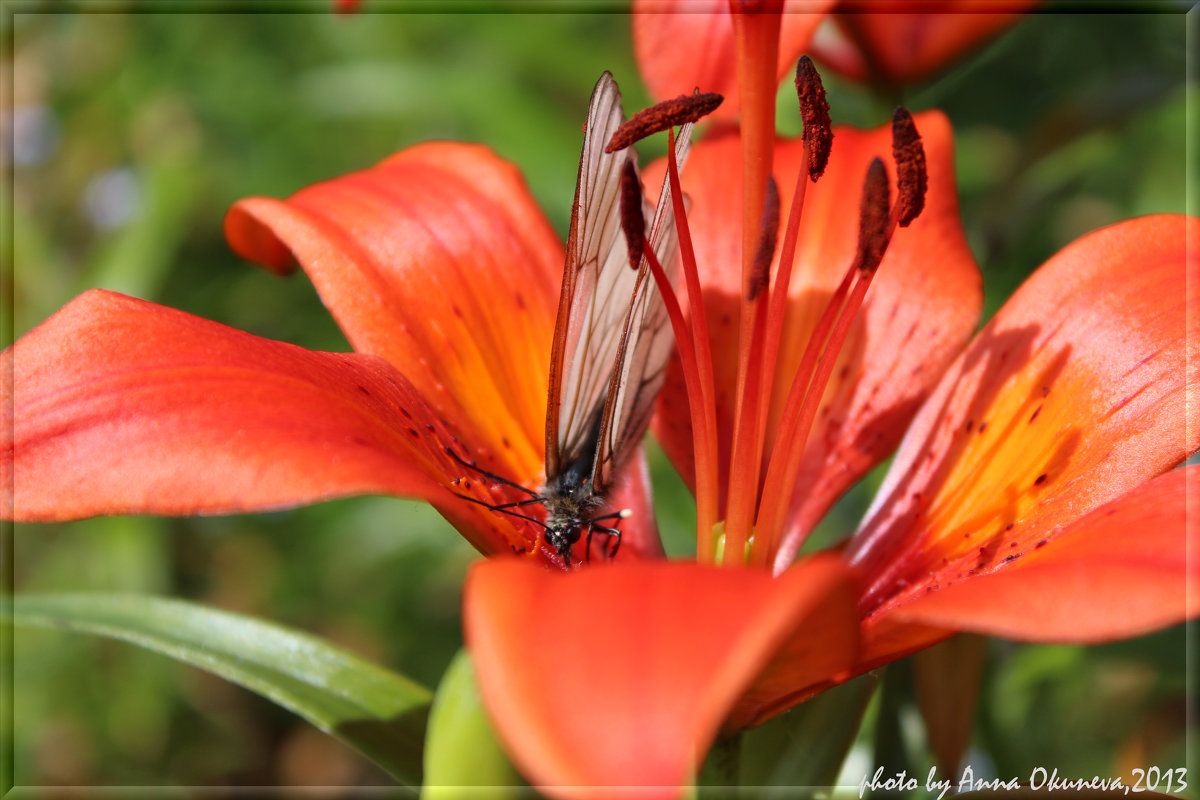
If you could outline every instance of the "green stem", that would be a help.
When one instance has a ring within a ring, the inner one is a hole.
[[[720,740],[711,748],[698,777],[698,786],[705,787],[708,791],[698,792],[699,797],[729,797],[729,793],[714,791],[723,787],[736,787],[740,785],[740,770],[742,739],[742,734],[738,733],[728,738]]]

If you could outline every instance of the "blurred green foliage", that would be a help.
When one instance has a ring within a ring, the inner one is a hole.
[[[12,78],[12,227],[1,251],[12,255],[11,335],[20,336],[80,291],[98,286],[134,294],[263,335],[321,349],[348,349],[344,339],[303,278],[279,279],[234,258],[222,240],[221,219],[232,201],[253,194],[285,196],[307,184],[370,165],[397,149],[431,138],[482,141],[519,164],[551,220],[565,232],[587,97],[599,72],[609,68],[624,86],[627,111],[647,103],[632,60],[628,17],[616,14],[377,14],[365,13],[139,13],[133,4],[98,7],[29,3],[6,15],[5,68]],[[914,110],[942,107],[956,124],[963,223],[985,274],[989,314],[1041,262],[1080,233],[1135,214],[1184,210],[1184,18],[1170,14],[1033,15],[946,75],[895,99],[827,76],[834,121],[878,126],[899,98]],[[182,519],[113,518],[63,525],[17,526],[14,549],[15,586],[19,591],[104,590],[164,593],[271,619],[319,634],[433,687],[460,645],[459,589],[474,552],[429,508],[395,499],[361,498],[265,515]],[[363,759],[267,702],[208,676],[121,644],[56,633],[20,630],[14,636],[16,784],[238,785],[387,783],[386,777]],[[1180,628],[1135,641],[1088,649],[993,645],[972,758],[977,774],[1025,775],[1037,764],[1088,777],[1140,767],[1183,765],[1184,637]],[[694,509],[670,467],[655,459],[658,500],[670,551],[687,552]],[[853,529],[878,478],[872,476],[831,513],[823,528],[826,542]],[[794,98],[781,92],[781,128],[794,131]],[[928,763],[917,732],[910,739],[917,764]]]

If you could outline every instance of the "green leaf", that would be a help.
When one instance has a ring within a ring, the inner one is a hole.
[[[824,692],[803,704],[743,734],[740,755],[740,780],[742,786],[807,787],[812,791],[798,796],[812,795],[832,785],[855,738],[870,700],[879,682],[876,674],[868,673]]]
[[[430,717],[425,759],[425,783],[421,795],[422,800],[461,796],[461,786],[480,787],[471,793],[470,797],[503,798],[529,797],[528,788],[508,759],[481,704],[472,660],[465,649],[460,651],[445,673],[437,691]],[[482,787],[491,787],[485,792],[481,793]]]
[[[67,594],[14,596],[10,618],[15,624],[88,633],[126,641],[208,671],[257,693],[290,710],[375,761],[404,784],[420,784],[424,735],[431,697],[430,691],[406,678],[312,636],[252,618],[181,601],[145,595]]]

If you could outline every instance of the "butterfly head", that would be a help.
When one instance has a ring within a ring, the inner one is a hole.
[[[571,563],[571,551],[576,542],[581,538],[581,526],[576,520],[568,520],[559,524],[550,525],[545,532],[545,540],[555,551],[568,567]]]

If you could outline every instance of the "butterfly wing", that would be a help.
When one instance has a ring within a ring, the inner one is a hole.
[[[548,481],[594,448],[597,417],[606,402],[612,371],[621,345],[623,328],[639,275],[628,266],[619,208],[620,176],[625,162],[634,157],[631,147],[608,155],[603,149],[623,119],[619,87],[607,71],[597,83],[591,97],[581,156],[552,353],[546,427],[546,473]]]

